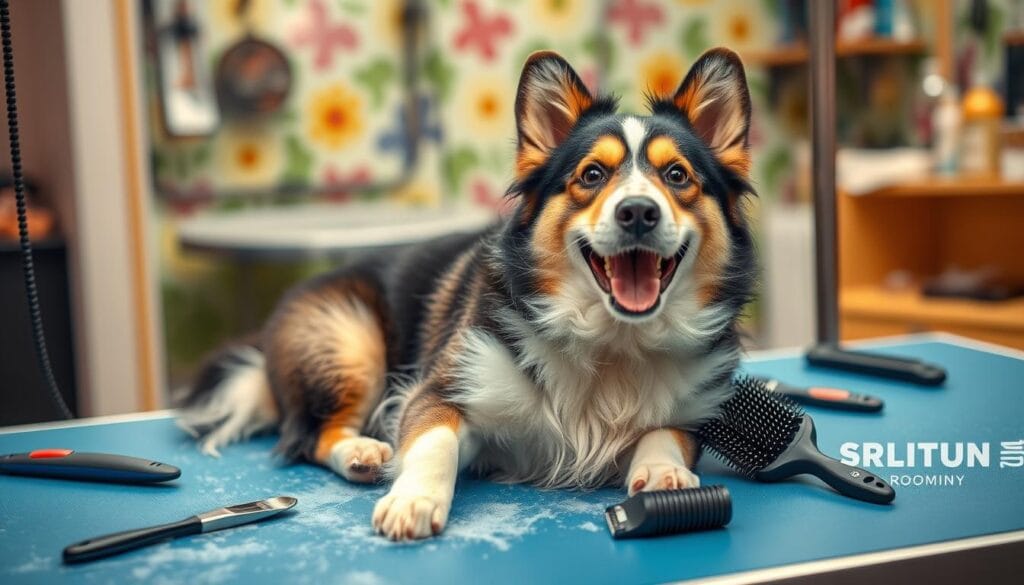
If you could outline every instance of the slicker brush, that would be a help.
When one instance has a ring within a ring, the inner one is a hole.
[[[702,426],[698,431],[705,448],[741,474],[765,482],[774,482],[802,474],[809,474],[817,477],[845,496],[876,504],[889,504],[896,496],[892,487],[875,474],[828,457],[818,450],[813,419],[791,400],[767,389],[763,380],[744,377],[734,380],[735,392],[722,406],[719,415]]]

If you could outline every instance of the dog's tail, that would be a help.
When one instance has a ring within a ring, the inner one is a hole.
[[[265,368],[263,353],[256,344],[237,344],[219,351],[204,365],[194,383],[174,393],[173,402],[179,409],[178,425],[198,439],[203,452],[219,457],[218,448],[273,428],[278,424],[279,414],[271,392]]]

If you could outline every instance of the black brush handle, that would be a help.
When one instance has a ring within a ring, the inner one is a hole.
[[[76,563],[89,561],[117,554],[156,543],[168,539],[198,534],[202,532],[202,523],[196,515],[182,521],[144,528],[119,532],[90,539],[73,544],[65,548],[63,552],[63,559],[65,563]]]
[[[895,499],[895,490],[879,476],[863,469],[848,465],[824,455],[817,447],[813,419],[807,415],[802,415],[800,426],[789,447],[772,463],[757,473],[756,477],[763,481],[779,481],[799,474],[809,474],[817,477],[844,496],[876,504],[889,504]]]
[[[895,491],[890,485],[877,475],[863,469],[848,465],[815,451],[815,456],[807,458],[808,473],[817,477],[841,494],[848,497],[876,504],[889,504],[895,499]]]
[[[915,359],[844,350],[833,345],[825,344],[811,348],[806,355],[807,362],[815,366],[849,371],[905,381],[921,385],[936,386],[942,384],[946,378],[946,371],[940,366]]]
[[[154,461],[120,455],[101,453],[79,452],[67,449],[39,449],[32,452],[0,455],[0,473],[29,476],[94,481],[136,484],[166,482],[180,477],[180,469],[174,466]]]

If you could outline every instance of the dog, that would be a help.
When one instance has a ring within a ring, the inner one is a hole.
[[[352,482],[393,481],[371,516],[375,531],[393,540],[422,539],[442,532],[451,507],[456,477],[465,468],[498,481],[584,490],[621,482],[631,495],[642,490],[697,488],[700,479],[692,472],[701,448],[693,432],[727,397],[742,348],[738,323],[756,281],[755,252],[748,220],[750,99],[742,62],[728,49],[712,49],[697,60],[673,96],[649,95],[649,115],[620,115],[615,98],[592,96],[570,65],[555,52],[534,52],[524,65],[516,96],[517,145],[510,214],[481,233],[451,235],[423,244],[373,254],[300,285],[284,296],[256,340],[231,345],[214,356],[179,400],[181,425],[198,436],[207,453],[250,434],[277,428],[279,450],[286,458],[320,463]]]

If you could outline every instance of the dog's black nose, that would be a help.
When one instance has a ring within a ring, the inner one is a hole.
[[[660,219],[660,209],[655,201],[648,197],[634,196],[623,200],[615,207],[615,217],[618,224],[623,230],[633,233],[636,237],[640,237],[655,229]]]

